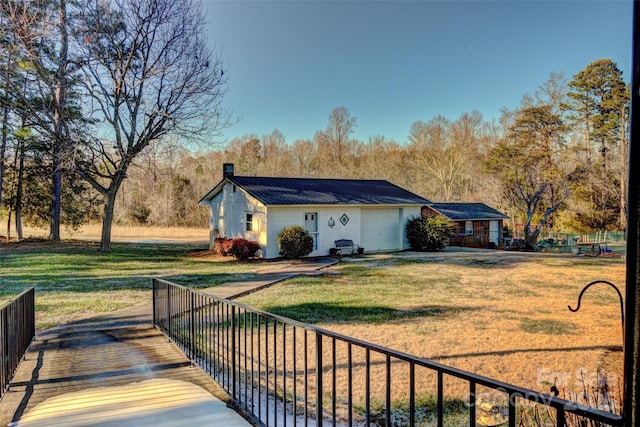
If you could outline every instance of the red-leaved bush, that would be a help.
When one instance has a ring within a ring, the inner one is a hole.
[[[214,252],[219,255],[224,256],[232,256],[239,260],[245,260],[257,256],[258,252],[261,248],[258,242],[254,241],[250,241],[243,238],[228,239],[222,238],[216,238],[214,242]]]

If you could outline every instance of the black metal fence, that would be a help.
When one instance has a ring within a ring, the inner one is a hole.
[[[222,386],[238,406],[251,415],[256,422],[265,426],[372,426],[467,426],[471,425],[546,426],[623,426],[622,416],[494,380],[261,311],[164,281],[155,279],[153,283],[154,324],[167,334],[188,356]]]
[[[8,388],[11,380],[25,352],[29,346],[35,334],[35,292],[34,288],[30,288],[0,307],[0,397],[2,397]]]

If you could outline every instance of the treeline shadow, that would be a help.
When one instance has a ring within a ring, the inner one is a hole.
[[[375,324],[429,317],[446,317],[465,311],[475,310],[477,308],[465,307],[452,307],[436,305],[428,305],[407,309],[399,309],[382,305],[372,306],[359,306],[324,303],[303,303],[294,305],[282,306],[271,306],[265,307],[265,311],[305,323],[315,324],[320,323],[342,323]]]

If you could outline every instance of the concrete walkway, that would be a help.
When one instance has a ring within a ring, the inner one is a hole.
[[[24,426],[191,426],[214,425],[220,427],[237,427],[252,425],[227,405],[228,395],[198,367],[194,367],[182,352],[152,325],[151,302],[131,308],[109,313],[56,327],[38,334],[25,356],[12,381],[9,389],[0,402],[0,425]],[[289,278],[305,274],[319,274],[319,270],[336,263],[332,258],[301,262],[279,262],[266,267],[252,281],[229,283],[206,289],[208,293],[227,298],[236,298]]]
[[[200,291],[223,298],[229,299],[233,299],[241,297],[290,278],[302,275],[317,275],[324,274],[321,270],[335,264],[339,261],[332,258],[318,258],[318,259],[299,261],[279,261],[258,271],[258,274],[252,279],[240,282],[231,282],[219,285],[214,287],[202,289]]]

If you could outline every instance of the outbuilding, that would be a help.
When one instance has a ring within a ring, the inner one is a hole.
[[[385,180],[328,179],[236,176],[232,163],[223,166],[223,179],[198,202],[210,207],[210,244],[218,237],[231,238],[239,237],[256,241],[261,245],[263,258],[279,258],[277,238],[279,232],[285,227],[293,225],[303,226],[314,238],[314,250],[309,256],[327,256],[338,240],[350,240],[366,252],[403,250],[410,248],[406,237],[405,226],[408,219],[420,215],[422,207],[432,202]]]
[[[436,203],[422,207],[422,216],[429,216],[441,215],[451,220],[454,224],[454,229],[449,243],[453,246],[489,247],[488,248],[498,247],[503,240],[503,221],[510,217],[483,203]]]

